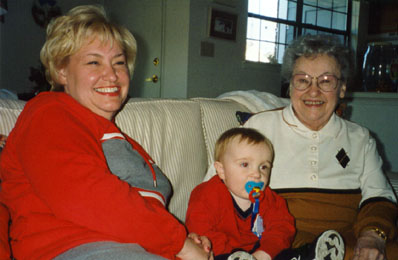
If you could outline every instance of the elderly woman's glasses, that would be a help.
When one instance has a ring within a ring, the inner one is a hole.
[[[333,91],[338,86],[338,82],[341,80],[334,75],[324,74],[326,75],[321,75],[317,77],[313,77],[309,75],[305,74],[295,74],[292,79],[292,83],[294,88],[298,90],[305,90],[309,88],[311,86],[313,79],[315,79],[318,87],[323,91],[328,92]]]

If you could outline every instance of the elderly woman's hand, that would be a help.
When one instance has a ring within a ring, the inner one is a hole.
[[[354,256],[352,260],[385,260],[385,241],[380,237],[372,230],[368,230],[361,233],[360,237],[358,238],[357,243],[354,249]]]

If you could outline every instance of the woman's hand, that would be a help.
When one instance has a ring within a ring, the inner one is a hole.
[[[200,236],[194,233],[190,233],[186,239],[183,247],[180,252],[176,255],[179,258],[183,260],[213,260],[213,254],[211,250],[211,246],[210,242],[206,237],[202,236]]]
[[[271,260],[271,256],[269,254],[262,250],[258,250],[252,254],[253,258],[254,256],[256,260]]]
[[[195,233],[191,233],[187,236],[192,239],[193,239],[195,243],[201,246],[203,250],[204,250],[208,253],[212,252],[211,251],[211,243],[209,239],[205,236],[199,236],[199,235]]]
[[[352,260],[385,260],[385,241],[381,238],[372,230],[368,230],[363,232],[362,232],[360,236],[357,241],[356,245],[354,249],[354,256]]]

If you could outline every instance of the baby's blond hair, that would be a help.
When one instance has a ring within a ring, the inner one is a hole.
[[[215,150],[214,157],[215,161],[219,161],[224,154],[226,150],[229,143],[239,137],[239,142],[245,141],[249,144],[257,144],[264,143],[270,150],[272,157],[272,161],[274,156],[274,150],[271,141],[262,134],[256,130],[252,128],[236,127],[237,128],[232,128],[224,132],[218,139],[215,145]]]

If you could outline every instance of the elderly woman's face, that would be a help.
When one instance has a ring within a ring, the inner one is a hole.
[[[306,90],[299,90],[293,87],[292,82],[290,84],[290,92],[291,100],[295,114],[302,123],[312,130],[320,130],[328,122],[338,103],[338,99],[344,97],[346,86],[339,81],[336,88],[328,92],[321,90],[317,85],[316,79],[312,79],[311,85]],[[333,75],[340,79],[341,76],[340,69],[335,59],[332,57],[324,54],[313,57],[305,57],[303,56],[297,59],[293,71],[293,75],[300,74],[306,74],[312,77],[318,77],[322,75]]]
[[[113,45],[109,43],[101,43],[97,38],[93,41],[87,41],[79,51],[69,57],[67,65],[59,70],[59,81],[64,87],[66,92],[81,104],[89,109],[93,112],[110,120],[120,108],[127,96],[129,87],[129,73],[125,56],[121,48],[115,41]]]

